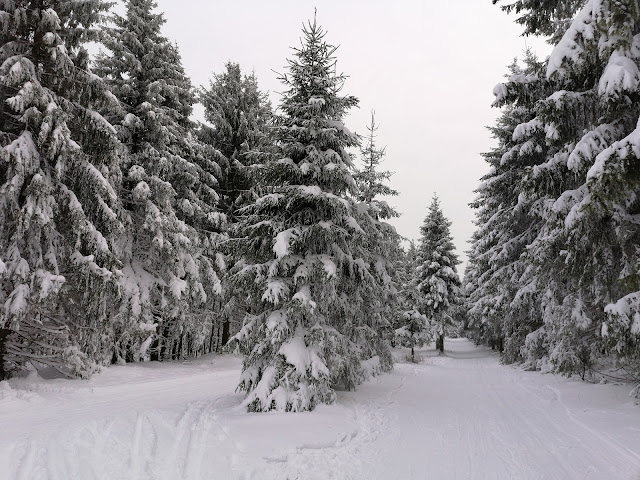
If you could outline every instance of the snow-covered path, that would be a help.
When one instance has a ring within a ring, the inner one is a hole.
[[[393,373],[370,380],[355,392],[340,392],[337,405],[323,406],[308,414],[248,414],[237,407],[243,395],[233,393],[239,372],[239,359],[232,357],[209,357],[192,363],[132,365],[108,369],[88,382],[29,379],[0,383],[0,479],[257,479],[440,479],[640,480],[640,408],[627,396],[628,386],[595,385],[500,365],[494,352],[461,339],[446,341],[447,356],[439,357],[427,349],[420,364],[398,363]]]

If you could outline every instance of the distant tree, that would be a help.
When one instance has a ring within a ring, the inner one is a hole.
[[[219,206],[233,224],[237,220],[238,210],[252,199],[247,197],[253,184],[249,166],[262,161],[262,157],[268,154],[264,148],[270,144],[269,127],[272,122],[273,114],[267,95],[259,90],[255,74],[243,75],[237,63],[227,62],[225,72],[215,75],[208,88],[201,88],[199,98],[204,108],[204,115],[208,124],[200,125],[199,138],[204,142],[216,148],[222,155],[219,161],[221,168],[219,191],[220,199]]]
[[[371,296],[369,300],[363,303],[363,314],[369,318],[369,323],[377,328],[377,342],[384,338],[384,344],[379,344],[377,350],[385,369],[390,368],[392,363],[391,354],[387,347],[387,340],[393,339],[398,308],[399,291],[402,287],[402,258],[401,237],[386,220],[398,217],[399,213],[382,197],[398,196],[398,192],[387,185],[394,172],[380,170],[380,166],[385,159],[386,147],[379,148],[376,143],[376,133],[378,128],[372,111],[371,123],[368,127],[369,134],[366,138],[366,144],[360,148],[361,169],[354,172],[354,179],[357,189],[358,209],[366,208],[373,221],[362,225],[368,236],[366,247],[372,257],[373,266],[372,273],[377,279],[378,284],[382,286],[382,291]]]
[[[67,375],[88,376],[96,363],[105,363],[110,359],[111,321],[118,298],[117,290],[119,238],[124,231],[122,210],[117,193],[121,177],[119,165],[120,146],[113,127],[97,111],[116,107],[104,83],[90,71],[85,42],[99,40],[95,25],[101,22],[109,3],[98,0],[83,1],[80,9],[64,0],[34,1],[0,1],[0,305],[0,337],[7,340],[0,348],[5,354],[2,375],[31,361],[54,368]]]
[[[432,333],[429,329],[427,323],[428,321],[425,315],[414,309],[405,313],[405,325],[396,330],[396,338],[400,345],[411,349],[411,361],[415,363],[415,348],[424,346],[432,340]]]
[[[384,271],[386,266],[370,249],[371,232],[379,221],[372,217],[368,204],[359,208],[352,197],[357,193],[352,173],[353,163],[346,149],[359,146],[359,138],[345,127],[343,119],[348,109],[358,104],[355,97],[338,95],[345,77],[335,73],[335,48],[324,41],[325,33],[315,20],[304,27],[301,47],[297,48],[282,81],[286,87],[281,107],[283,115],[277,119],[274,132],[277,149],[273,160],[257,167],[263,194],[243,211],[244,217],[241,227],[244,255],[237,265],[236,285],[247,292],[252,314],[246,317],[244,326],[234,339],[246,355],[239,388],[248,392],[244,404],[250,411],[283,410],[310,410],[320,403],[332,403],[335,399],[334,387],[353,388],[365,378],[366,373],[384,368],[377,353],[379,348],[376,320],[366,317],[370,300],[385,291],[377,279],[389,276]]]
[[[204,114],[207,124],[201,124],[198,130],[198,137],[205,144],[218,152],[217,162],[220,166],[219,184],[216,188],[220,198],[219,207],[227,216],[227,233],[231,241],[225,243],[223,250],[227,264],[232,265],[238,260],[237,240],[238,231],[236,227],[242,216],[241,209],[254,200],[252,193],[255,181],[252,171],[254,165],[267,160],[271,149],[270,128],[273,122],[273,113],[267,96],[258,89],[258,82],[254,74],[243,76],[239,64],[228,62],[224,73],[214,75],[208,89],[201,88],[199,98],[205,110]],[[243,294],[232,287],[225,275],[222,280],[222,293],[219,314],[223,327],[219,342],[223,346],[233,334],[237,333],[247,309]]]
[[[130,225],[123,239],[123,291],[126,301],[118,317],[121,340],[115,354],[119,359],[134,360],[147,356],[150,344],[155,358],[174,358],[206,351],[208,338],[212,330],[211,302],[221,289],[215,247],[218,235],[224,226],[224,218],[215,208],[217,196],[214,190],[216,170],[207,165],[204,148],[197,143],[193,134],[194,126],[189,118],[195,98],[189,78],[185,75],[177,48],[160,32],[165,20],[161,14],[153,12],[157,5],[151,0],[126,0],[126,16],[113,15],[113,27],[105,28],[104,44],[109,51],[96,59],[96,70],[109,86],[123,109],[109,117],[126,147],[122,197],[128,212]]]
[[[450,231],[451,222],[445,218],[440,206],[438,197],[434,195],[428,214],[420,229],[421,233],[420,243],[418,247],[418,264],[413,282],[419,296],[415,310],[427,318],[436,339],[436,348],[443,354],[444,348],[445,325],[451,323],[450,308],[459,301],[461,283],[455,266],[460,263],[457,258]]]
[[[358,187],[358,195],[359,199],[367,203],[372,203],[375,199],[380,205],[379,196],[397,196],[398,192],[388,186],[385,182],[389,180],[394,173],[390,171],[380,171],[379,168],[386,154],[386,147],[378,148],[376,144],[376,133],[379,127],[375,122],[375,112],[371,112],[371,123],[367,128],[369,133],[367,137],[367,143],[360,149],[361,159],[363,165],[362,169],[354,174],[354,179]],[[397,217],[398,213],[388,207],[381,209],[381,217],[386,218]]]

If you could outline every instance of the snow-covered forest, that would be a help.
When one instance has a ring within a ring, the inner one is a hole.
[[[0,403],[11,416],[44,398],[52,415],[59,414],[67,401],[81,409],[85,385],[94,385],[117,410],[122,392],[137,399],[132,405],[174,412],[180,398],[171,394],[161,403],[163,370],[170,380],[166,389],[183,389],[185,415],[176,421],[175,444],[162,444],[158,423],[146,413],[131,424],[110,423],[134,442],[113,449],[132,449],[125,469],[109,464],[106,434],[91,468],[105,470],[89,477],[80,457],[69,460],[51,444],[0,443],[0,463],[9,465],[8,478],[206,478],[205,443],[243,431],[245,418],[279,429],[275,416],[245,416],[247,412],[313,412],[326,417],[304,417],[324,445],[286,448],[336,448],[333,459],[370,458],[394,444],[381,434],[392,416],[407,430],[413,422],[396,411],[399,395],[429,396],[427,390],[406,388],[406,382],[447,382],[447,377],[422,367],[445,367],[491,398],[494,418],[511,407],[488,388],[522,381],[526,390],[506,397],[531,403],[531,417],[545,410],[545,402],[557,402],[554,421],[572,420],[571,438],[582,438],[609,421],[636,425],[633,430],[607,429],[607,451],[591,438],[562,466],[563,478],[611,478],[640,469],[637,399],[640,395],[640,3],[626,0],[492,0],[530,35],[544,37],[553,49],[546,59],[529,50],[512,64],[493,92],[500,115],[488,132],[495,147],[477,157],[489,166],[472,203],[477,225],[462,273],[446,205],[434,194],[416,239],[404,238],[392,224],[401,213],[394,208],[393,163],[378,135],[385,122],[372,112],[369,125],[348,125],[349,112],[360,104],[339,64],[339,41],[324,29],[321,10],[302,25],[280,77],[281,97],[274,105],[254,72],[232,60],[204,86],[195,86],[183,66],[178,45],[164,34],[165,18],[153,0],[125,0],[120,10],[104,0],[0,0]],[[338,477],[324,469],[322,455],[267,453],[266,446],[253,447],[268,463],[241,467],[244,441],[236,439],[233,453],[222,441],[215,444],[230,459],[226,478],[288,478],[268,465],[285,461],[291,479],[313,466],[315,478],[374,478],[366,467]],[[600,390],[592,408],[611,408],[611,417],[576,416],[575,390],[614,381],[618,390]],[[597,450],[623,459],[612,471],[604,461],[588,471],[575,470]],[[543,478],[540,470],[514,472],[495,463],[485,465],[487,472],[502,472],[502,478]],[[439,478],[472,478],[473,469],[430,469]],[[107,419],[84,414],[95,440]],[[185,463],[179,473],[169,459],[167,471],[150,466],[158,456]],[[135,390],[137,377],[147,377],[153,395]],[[323,420],[339,429],[339,439],[320,431]],[[559,374],[548,391],[539,372]],[[532,427],[517,414],[513,414],[514,429]],[[17,425],[6,429],[19,440],[24,434]],[[69,446],[88,433],[68,433]],[[364,404],[344,395],[357,389]],[[434,400],[435,407],[447,410],[445,397]],[[420,413],[423,428],[438,428]],[[190,427],[192,434],[181,454],[181,442]],[[291,436],[293,420],[280,420]],[[39,460],[38,449],[48,451],[49,461]],[[572,441],[558,430],[560,446]],[[194,107],[203,108],[204,119],[194,117]],[[441,391],[458,396],[451,383]],[[156,438],[153,448],[144,442],[145,436]],[[630,406],[616,397],[623,389]],[[410,469],[405,478],[424,478]],[[430,448],[447,450],[444,440]]]

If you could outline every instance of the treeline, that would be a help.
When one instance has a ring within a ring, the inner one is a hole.
[[[609,358],[617,358],[616,371],[606,370],[612,377],[640,378],[640,132],[637,124],[640,113],[640,8],[637,2],[590,0],[539,1],[519,0],[501,7],[508,12],[515,12],[526,34],[548,36],[554,50],[544,62],[528,51],[522,62],[511,65],[507,81],[495,87],[495,105],[503,111],[492,131],[498,147],[483,156],[491,168],[476,193],[477,225],[465,277],[469,326],[475,338],[501,348],[506,362],[522,361],[531,367],[584,376],[603,367]]]
[[[3,0],[0,7],[0,380],[30,365],[51,367],[68,376],[89,377],[99,366],[133,361],[180,359],[219,350],[226,344],[246,354],[239,388],[247,392],[245,404],[250,410],[306,410],[335,398],[334,388],[352,388],[366,377],[393,368],[389,343],[416,345],[447,323],[442,316],[459,286],[447,221],[434,202],[435,227],[423,227],[433,238],[408,254],[400,247],[401,238],[386,221],[397,213],[380,197],[397,194],[385,184],[392,173],[379,170],[386,151],[377,146],[374,115],[365,142],[342,122],[358,98],[340,94],[345,78],[336,72],[335,50],[315,20],[309,22],[281,80],[285,90],[277,115],[255,79],[230,62],[205,88],[194,89],[182,66],[177,46],[161,33],[164,20],[152,0],[127,0],[125,15],[110,14],[107,1]],[[204,106],[206,125],[189,119],[196,102]],[[88,42],[98,43],[102,52],[93,59],[86,48]],[[442,280],[430,281],[438,272],[438,258],[452,254],[443,261]],[[349,149],[359,149],[362,166],[359,170]],[[417,261],[427,265],[415,277]],[[421,326],[405,328],[419,317]],[[431,290],[430,300],[417,298]]]

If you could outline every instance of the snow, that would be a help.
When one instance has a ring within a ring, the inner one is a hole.
[[[291,241],[297,238],[299,234],[299,228],[291,228],[278,233],[274,242],[273,251],[278,259],[285,257],[289,254],[289,249]]]
[[[547,73],[547,78],[551,78],[552,75],[557,73],[562,79],[568,73],[565,70],[567,60],[573,63],[579,63],[580,57],[583,53],[583,43],[594,38],[593,14],[595,9],[602,0],[589,0],[575,18],[558,44],[554,47],[548,60]]]
[[[495,99],[492,105],[493,106],[499,106],[500,104],[508,94],[507,86],[502,83],[500,83],[495,86],[493,90],[493,94],[495,97]]]
[[[534,120],[520,124],[515,128],[513,133],[512,138],[514,142],[519,142],[524,140],[532,136],[536,131],[541,130],[543,127],[542,121],[537,118],[532,119]]]
[[[606,97],[618,97],[624,93],[635,92],[640,84],[640,72],[634,61],[618,51],[614,51],[609,59],[609,61],[600,79],[598,91],[599,95]]]
[[[11,293],[4,305],[5,313],[11,315],[17,315],[26,310],[28,306],[28,299],[30,292],[30,287],[26,284],[18,284]]]
[[[304,285],[293,295],[292,300],[298,300],[303,306],[307,307],[313,311],[317,306],[316,302],[312,298],[309,285]]]
[[[625,159],[631,153],[637,157],[640,157],[640,120],[639,118],[636,128],[626,137],[621,140],[614,143],[597,155],[594,163],[589,170],[587,174],[587,180],[591,180],[603,176],[607,169],[609,163],[615,163],[615,158]]]
[[[296,186],[303,194],[313,196],[319,196],[323,194],[322,190],[319,186],[313,185],[309,186],[303,185]]]
[[[289,291],[287,284],[283,279],[276,278],[268,280],[267,284],[267,288],[262,296],[262,300],[269,302],[275,305],[279,303],[281,299],[287,295]]]
[[[393,372],[373,378],[353,392],[338,392],[336,404],[319,406],[313,412],[249,414],[240,406],[244,395],[235,392],[242,359],[234,356],[205,356],[191,362],[169,363],[148,362],[108,368],[87,381],[59,379],[44,380],[36,375],[0,382],[0,480],[27,479],[206,479],[279,480],[283,479],[326,480],[427,479],[594,480],[607,479],[636,480],[640,475],[640,407],[627,395],[631,386],[589,383],[500,365],[497,354],[486,348],[477,348],[465,339],[445,340],[445,356],[437,356],[433,346],[416,352],[422,363],[401,363],[408,350],[395,351],[398,362]]]
[[[329,256],[325,255],[319,255],[318,257],[323,264],[323,268],[328,279],[329,278],[333,278],[337,276],[337,266]]]
[[[306,371],[310,369],[312,378],[319,378],[321,374],[328,376],[329,372],[326,366],[319,355],[317,346],[307,346],[304,339],[305,329],[298,327],[294,336],[282,345],[278,352],[283,355],[288,363],[294,366],[299,375],[304,376]]]

